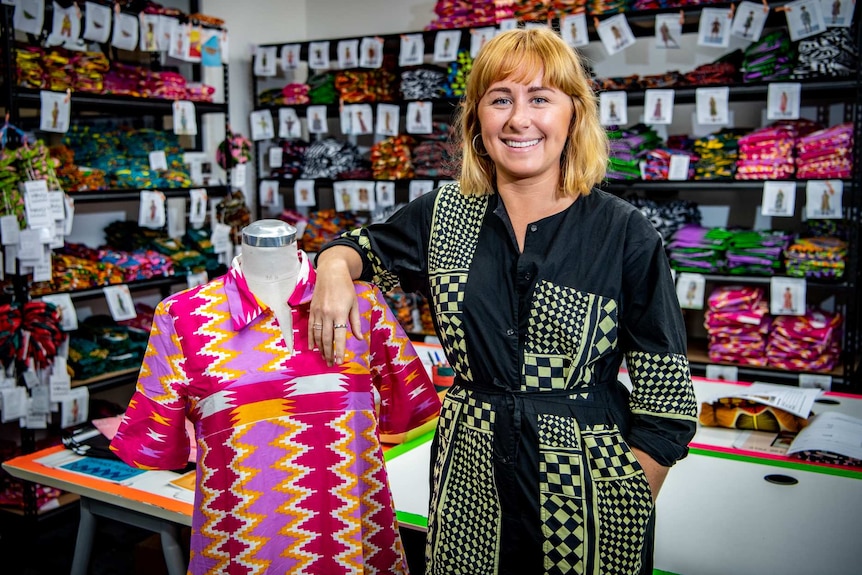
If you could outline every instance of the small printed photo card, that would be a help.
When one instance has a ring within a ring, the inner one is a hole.
[[[173,102],[173,129],[175,134],[180,135],[197,135],[198,131],[195,109],[195,104],[191,101],[184,101],[178,100]]]
[[[295,109],[290,107],[279,109],[279,126],[278,137],[288,139],[301,138],[302,133],[300,120]]]
[[[679,181],[687,180],[689,176],[690,158],[687,154],[671,154],[669,162],[668,175],[668,180]]]
[[[628,123],[627,112],[627,92],[623,91],[614,91],[612,92],[603,92],[599,94],[600,114],[601,123],[604,126],[626,125]]]
[[[273,146],[268,149],[267,155],[268,157],[268,164],[270,168],[278,168],[283,166],[283,156],[284,158],[283,149],[279,146]]]
[[[277,180],[261,179],[259,185],[259,201],[261,206],[271,207],[277,205],[279,193],[279,184]]]
[[[671,89],[647,89],[644,93],[644,123],[649,125],[662,124],[671,124],[673,119],[674,96],[675,92]]]
[[[208,197],[207,190],[201,188],[199,189],[191,189],[190,193],[189,222],[194,229],[200,229],[206,221]]]
[[[730,33],[732,23],[731,12],[728,8],[702,8],[700,16],[698,34],[698,46],[717,47],[725,48],[729,47]]]
[[[806,297],[807,283],[804,278],[776,277],[775,276],[770,279],[770,313],[773,315],[804,315],[806,307]]]
[[[731,34],[736,37],[751,41],[756,41],[760,39],[768,14],[768,9],[763,9],[765,5],[745,0],[737,6],[731,28]]]
[[[272,77],[277,75],[277,47],[273,46],[264,47],[260,46],[255,48],[254,61],[254,74],[258,77]]]
[[[166,154],[164,150],[155,150],[148,152],[148,162],[151,170],[156,171],[164,171],[168,169],[167,158]]]
[[[806,209],[805,214],[808,219],[843,219],[843,180],[809,180],[806,185]]]
[[[351,134],[356,135],[372,134],[374,127],[373,118],[373,111],[370,104],[355,104],[350,106],[350,120]]]
[[[784,5],[790,39],[794,42],[821,33],[825,31],[826,25],[822,9],[821,0],[795,0]]]
[[[70,294],[66,293],[62,294],[49,294],[42,296],[42,300],[55,306],[58,310],[60,321],[60,326],[63,331],[73,331],[78,329],[78,320],[76,310]]]
[[[272,115],[270,110],[257,110],[250,113],[251,139],[254,141],[265,140],[274,138],[275,134]]]
[[[358,210],[369,211],[375,209],[376,204],[375,185],[375,181],[359,181],[355,183],[356,187],[356,209]]]
[[[171,38],[167,50],[168,56],[175,59],[182,60],[186,59],[188,52],[190,26],[177,21],[171,28]]]
[[[112,39],[111,44],[116,48],[129,51],[133,51],[138,47],[139,19],[134,15],[117,11],[114,15]]]
[[[729,122],[729,87],[706,88],[696,88],[696,100],[697,123],[703,125],[727,125]]]
[[[40,129],[47,132],[64,133],[68,131],[70,124],[71,99],[68,93],[60,92],[40,91],[40,98],[41,111],[40,118]]]
[[[334,202],[335,210],[338,212],[352,211],[356,209],[356,204],[355,197],[356,193],[355,182],[351,181],[339,181],[333,183]]]
[[[294,188],[295,204],[299,207],[310,207],[316,205],[315,186],[315,180],[311,179],[301,179],[295,181]]]
[[[656,48],[663,49],[680,49],[679,41],[682,35],[682,24],[678,16],[671,14],[660,14],[655,16],[655,26],[654,39]]]
[[[821,4],[821,10],[824,16],[826,27],[850,27],[855,6],[855,0],[820,0]]]
[[[498,28],[500,32],[516,29],[518,26],[518,18],[505,18],[498,21]]]
[[[300,63],[300,49],[301,47],[298,43],[281,46],[280,61],[282,69],[286,71],[296,69]]]
[[[377,105],[377,112],[375,132],[377,134],[387,136],[394,136],[399,133],[400,115],[400,109],[398,105],[381,103]]]
[[[360,50],[359,66],[365,68],[379,68],[382,66],[383,54],[383,39],[378,37],[365,37],[361,39]]]
[[[52,2],[53,8],[53,20],[52,31],[45,43],[49,45],[58,45],[62,44],[73,49],[78,46],[78,42],[81,34],[81,17],[80,10],[75,3],[65,8],[56,2]]]
[[[761,204],[761,214],[767,216],[790,217],[794,215],[795,210],[796,182],[788,181],[770,181],[764,183]]]
[[[470,29],[470,56],[475,59],[482,47],[496,35],[497,31],[494,26],[488,27],[474,28]]]
[[[635,43],[635,38],[624,14],[618,14],[600,22],[597,28],[597,32],[602,43],[609,55],[615,54],[627,48]]]
[[[85,2],[84,15],[84,24],[83,39],[102,44],[106,43],[110,37],[111,33],[111,11],[110,7],[92,2]]]
[[[186,225],[186,198],[182,197],[175,197],[166,199],[166,209],[167,233],[169,238],[181,238],[185,235],[187,230]]]
[[[433,62],[450,62],[455,60],[460,45],[462,32],[459,30],[447,30],[445,31],[438,31],[435,36],[435,40],[433,58]]]
[[[19,31],[37,36],[41,35],[44,24],[45,8],[45,4],[44,0],[17,0],[15,7],[13,18],[13,28]]]
[[[358,68],[359,58],[359,40],[355,39],[339,41],[337,46],[338,64],[340,69]]]
[[[771,83],[768,85],[767,104],[767,119],[771,120],[794,119],[800,119],[801,83]]]
[[[390,181],[376,181],[376,204],[380,207],[390,207],[395,205],[395,183]]]
[[[165,195],[159,191],[142,190],[140,193],[139,226],[152,229],[158,229],[164,227],[166,223],[166,214]]]
[[[434,188],[434,180],[412,180],[409,184],[409,194],[408,196],[410,202],[425,194],[431,192]]]
[[[210,34],[202,41],[202,51],[201,64],[206,67],[218,67],[222,65],[222,54],[223,54],[221,38],[223,31],[215,30],[204,30],[204,34]]]
[[[158,14],[151,14],[142,12],[139,14],[140,24],[140,35],[139,42],[140,50],[147,52],[156,52],[160,50],[159,41],[160,36],[159,31],[160,18]]]
[[[325,70],[330,68],[329,49],[329,41],[319,41],[317,42],[310,42],[309,45],[308,67],[314,70]]]
[[[329,132],[328,126],[326,106],[322,105],[318,105],[314,106],[308,106],[306,110],[308,132],[312,134],[320,134]]]
[[[119,285],[105,286],[103,290],[111,315],[115,321],[121,321],[133,319],[137,316],[134,303],[128,285],[124,284]]]
[[[403,67],[410,66],[421,65],[423,62],[425,47],[424,42],[424,38],[422,34],[406,34],[400,36],[399,66]]]
[[[59,401],[60,427],[65,429],[76,426],[88,421],[89,417],[89,388],[85,385],[70,389],[68,395]]]
[[[699,274],[683,272],[678,275],[676,284],[679,303],[681,308],[688,309],[695,309],[699,310],[704,309],[705,293],[705,277]]]
[[[406,131],[410,134],[430,134],[432,131],[432,106],[431,102],[417,101],[407,103],[406,120]]]
[[[170,52],[172,49],[172,45],[177,37],[177,29],[180,25],[179,19],[164,15],[160,15],[159,20],[159,47],[161,52]]]
[[[588,30],[585,12],[580,12],[575,14],[563,15],[560,20],[560,31],[563,38],[567,44],[573,47],[578,47],[588,45],[589,41]]]

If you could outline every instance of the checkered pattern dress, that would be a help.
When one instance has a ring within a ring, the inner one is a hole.
[[[687,362],[684,324],[659,234],[633,206],[599,189],[577,199],[568,209],[529,225],[522,253],[500,196],[468,197],[450,183],[406,206],[385,223],[355,231],[334,243],[352,245],[365,255],[363,277],[386,289],[399,280],[406,291],[422,291],[431,302],[437,332],[456,375],[455,384],[445,397],[435,442],[426,556],[428,574],[634,574],[650,568],[651,556],[649,529],[653,505],[647,480],[629,445],[641,448],[662,464],[670,465],[684,456],[695,429],[696,406]],[[631,394],[617,379],[624,358],[632,381]]]
[[[295,350],[288,350],[274,314],[252,295],[236,261],[227,276],[169,297],[158,305],[137,387],[111,448],[130,465],[146,468],[173,469],[185,467],[190,447],[184,423],[187,416],[194,424],[198,450],[195,505],[192,523],[190,574],[308,574],[407,573],[378,433],[403,433],[438,414],[440,401],[415,351],[377,288],[357,282],[363,340],[348,336],[344,364],[328,368],[317,349],[309,350],[307,338],[308,309],[316,274],[301,251],[301,274],[290,302]],[[374,389],[381,400],[375,408]]]

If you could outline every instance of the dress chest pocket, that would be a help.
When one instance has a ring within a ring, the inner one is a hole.
[[[576,381],[580,385],[590,385],[593,381],[593,374],[590,365],[602,357],[614,352],[617,348],[618,306],[613,299],[544,281],[537,284],[531,305],[525,353],[527,387],[541,389],[564,389],[572,387],[571,382]]]

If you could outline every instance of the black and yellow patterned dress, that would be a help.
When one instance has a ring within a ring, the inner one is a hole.
[[[350,244],[364,254],[363,279],[377,282],[385,291],[398,281],[406,291],[420,291],[430,298],[438,335],[457,379],[445,398],[435,441],[426,558],[429,575],[635,574],[650,568],[652,544],[649,527],[653,508],[648,481],[628,445],[641,448],[661,464],[670,465],[684,456],[695,429],[696,406],[686,355],[684,324],[659,234],[632,205],[597,189],[564,211],[529,225],[522,254],[500,196],[466,197],[456,184],[447,184],[405,206],[387,222],[352,232],[333,244]],[[624,357],[632,383],[631,392],[617,380]]]

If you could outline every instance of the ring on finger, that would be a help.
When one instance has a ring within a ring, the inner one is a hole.
[[[349,326],[346,324],[334,324],[333,327],[333,329],[345,329]]]
[[[318,331],[322,331],[322,325],[313,325],[313,330]]]

